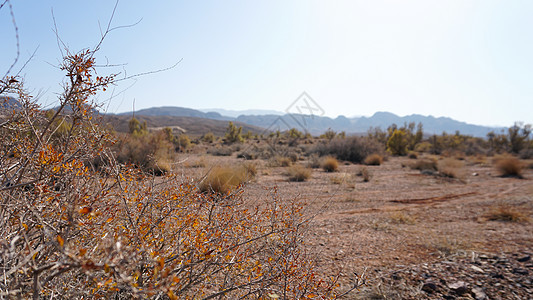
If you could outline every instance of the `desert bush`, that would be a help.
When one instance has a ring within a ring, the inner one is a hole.
[[[212,155],[217,156],[231,156],[235,150],[233,147],[229,146],[217,146],[209,149],[207,152]]]
[[[372,176],[369,170],[365,167],[361,167],[356,174],[357,176],[361,176],[362,177],[364,182],[369,182]]]
[[[224,139],[225,142],[230,144],[235,143],[241,143],[245,140],[242,136],[242,127],[237,127],[234,123],[230,121],[228,125]]]
[[[417,152],[413,151],[409,151],[408,154],[408,158],[413,159],[417,159],[418,157],[418,156]]]
[[[494,162],[497,169],[502,177],[513,177],[522,178],[522,170],[523,166],[521,161],[518,159],[514,157],[509,156],[507,157],[503,157],[495,158],[495,162]]]
[[[329,172],[336,172],[338,169],[339,164],[338,163],[337,159],[336,159],[333,157],[325,157],[322,161],[321,166],[324,171]]]
[[[321,162],[320,158],[318,154],[314,153],[309,156],[308,163],[308,167],[311,168],[319,168],[321,163]]]
[[[351,136],[344,139],[334,139],[328,143],[322,143],[315,146],[314,152],[322,156],[327,155],[331,155],[340,160],[349,161],[355,163],[361,163],[369,155],[375,153],[380,153],[382,146],[375,140],[368,138]]]
[[[421,158],[423,159],[418,159],[414,162],[408,166],[412,169],[423,171],[425,170],[436,171],[438,170],[437,162],[435,159],[431,158]]]
[[[116,144],[115,148],[117,152],[117,161],[120,163],[124,163],[133,164],[148,172],[160,175],[170,171],[170,163],[173,159],[174,148],[170,141],[167,140],[163,131],[153,133],[148,133],[141,135],[136,134],[128,136]]]
[[[225,195],[236,189],[238,187],[253,178],[257,172],[251,167],[242,166],[215,166],[209,170],[206,176],[201,181],[199,185],[200,191]],[[253,174],[249,171],[252,170]]]
[[[0,228],[0,288],[2,296],[18,299],[41,299],[58,297],[76,299],[140,299],[155,298],[176,299],[219,298],[236,299],[277,297],[285,299],[334,298],[336,282],[315,273],[316,264],[302,247],[306,223],[302,205],[290,199],[279,200],[277,195],[257,206],[245,197],[228,196],[223,199],[199,192],[193,183],[177,175],[169,174],[156,181],[135,167],[117,164],[109,147],[115,140],[89,112],[94,109],[89,99],[113,81],[114,76],[102,77],[96,74],[95,51],[85,50],[78,53],[67,52],[60,67],[67,75],[59,98],[60,106],[50,119],[24,88],[22,78],[0,77],[0,96],[16,95],[21,108],[3,113],[0,129],[1,142],[0,151]],[[69,133],[59,141],[53,139],[54,121],[61,116],[73,122]],[[97,172],[85,163],[97,157],[106,159],[106,172]],[[72,108],[67,117],[63,115],[66,107]]]
[[[215,142],[216,138],[214,134],[211,132],[207,132],[209,133],[204,134],[201,139],[203,139],[201,140],[207,143],[211,143]]]
[[[483,219],[491,221],[517,222],[525,222],[529,221],[529,217],[524,213],[524,210],[514,207],[508,204],[500,203],[489,208],[488,212],[485,213],[482,217]]]
[[[277,166],[283,167],[287,167],[292,165],[293,161],[292,159],[288,157],[276,156],[274,160],[274,165]]]
[[[306,168],[298,164],[294,164],[296,165],[290,166],[287,170],[287,177],[288,175],[290,181],[295,181],[299,182],[308,180],[311,176],[312,170],[308,168]]]
[[[405,131],[401,129],[395,129],[387,142],[387,149],[391,154],[396,155],[402,156],[407,154],[409,142],[408,137]]]
[[[383,156],[375,153],[370,155],[365,158],[364,163],[367,165],[381,165],[383,162]]]
[[[189,137],[185,134],[178,135],[177,142],[180,151],[184,151],[190,148],[191,144],[191,141]]]
[[[414,225],[416,222],[416,218],[405,213],[400,211],[396,211],[398,212],[395,212],[390,215],[390,219],[393,224],[401,224]]]
[[[456,159],[450,158],[446,158],[438,162],[437,167],[438,170],[441,175],[451,178],[461,178],[465,175],[463,170],[464,164],[463,162]]]

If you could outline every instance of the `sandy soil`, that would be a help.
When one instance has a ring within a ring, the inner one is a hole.
[[[500,177],[488,158],[483,162],[467,158],[459,171],[462,175],[458,179],[424,174],[408,167],[414,159],[392,157],[380,166],[366,166],[351,164],[341,164],[337,172],[327,173],[320,169],[313,169],[312,178],[305,182],[288,182],[284,167],[269,167],[265,161],[254,160],[258,167],[258,176],[245,187],[245,196],[259,200],[269,196],[265,189],[276,187],[284,199],[297,198],[305,202],[308,215],[314,215],[307,245],[319,253],[320,273],[341,272],[341,289],[348,289],[354,273],[360,274],[365,271],[367,284],[357,291],[348,295],[346,299],[533,299],[533,286],[530,279],[533,274],[532,254],[533,250],[533,228],[531,219],[533,210],[533,169],[525,169],[524,179]],[[232,157],[221,157],[186,155],[182,170],[184,176],[199,177],[208,168],[186,168],[187,163],[202,159],[209,165],[220,163],[236,163],[243,160]],[[497,207],[516,211],[529,220],[517,222],[489,221],[486,216]],[[364,166],[371,174],[370,182],[364,182],[362,177],[356,175]],[[457,288],[456,282],[464,284],[465,289]],[[507,261],[498,269],[500,259]],[[456,267],[448,267],[447,262]],[[467,264],[478,267],[481,271]]]

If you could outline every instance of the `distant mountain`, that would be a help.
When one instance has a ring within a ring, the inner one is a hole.
[[[221,110],[208,112],[204,112],[194,109],[179,107],[156,107],[140,110],[135,112],[135,117],[139,116],[154,117],[159,116],[190,117],[223,121],[233,121],[254,126],[254,128],[263,128],[269,131],[274,131],[278,130],[283,131],[292,128],[296,128],[302,131],[306,131],[314,135],[320,134],[329,129],[339,132],[344,131],[349,134],[366,133],[370,127],[378,127],[384,130],[388,127],[393,124],[400,126],[413,122],[417,123],[423,123],[424,134],[440,134],[444,132],[452,134],[458,131],[462,134],[470,135],[480,137],[484,137],[491,131],[498,132],[504,128],[480,126],[458,121],[445,117],[440,117],[426,116],[415,114],[407,116],[401,117],[389,112],[376,112],[372,117],[356,117],[350,118],[343,116],[339,116],[335,119],[326,117],[292,114],[281,115],[277,112],[269,114],[241,114],[236,117],[221,114],[221,112],[228,112],[233,115],[239,111]],[[132,112],[119,114],[119,116],[126,116],[131,117]],[[247,111],[250,112],[262,112],[260,111]],[[202,122],[198,118],[197,122]]]
[[[217,112],[207,112],[207,113],[197,110],[188,108],[178,107],[155,107],[151,108],[143,109],[135,111],[135,115],[150,116],[170,116],[191,117],[211,119],[218,120],[232,120],[233,118],[223,116]],[[120,115],[127,115],[131,116],[134,114],[131,112],[117,114]]]
[[[282,115],[286,114],[283,112],[272,110],[232,110],[220,109],[214,108],[216,109],[200,109],[200,111],[205,112],[215,112],[220,114],[224,116],[236,118],[241,115]]]

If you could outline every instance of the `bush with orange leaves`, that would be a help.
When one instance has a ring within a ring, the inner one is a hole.
[[[59,107],[52,115],[42,110],[25,90],[22,78],[5,76],[0,82],[0,94],[3,104],[0,127],[0,297],[27,298],[36,299],[60,295],[65,298],[160,298],[181,299],[242,298],[269,299],[334,298],[337,290],[337,276],[324,280],[315,271],[315,262],[302,246],[306,224],[302,205],[294,201],[280,201],[275,192],[268,202],[255,203],[243,197],[238,190],[223,196],[202,193],[189,181],[170,173],[156,180],[138,169],[117,164],[109,147],[115,140],[98,122],[90,98],[114,82],[114,76],[101,77],[96,75],[94,51],[86,50],[75,54],[67,53],[61,67],[67,75]],[[68,130],[63,130],[60,139],[53,137],[60,123],[56,120],[68,121]],[[105,161],[104,167],[96,168],[91,164],[96,158]]]

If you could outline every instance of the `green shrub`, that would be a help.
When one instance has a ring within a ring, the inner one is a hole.
[[[396,129],[388,140],[387,143],[387,151],[388,151],[393,155],[403,156],[407,154],[408,146],[409,142],[406,135],[405,131],[400,129]]]
[[[205,134],[202,137],[202,141],[206,142],[207,143],[213,143],[216,139],[215,135],[211,132],[209,132]]]

